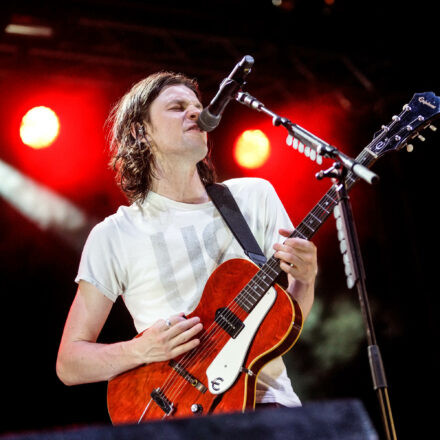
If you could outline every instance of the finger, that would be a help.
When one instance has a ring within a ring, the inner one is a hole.
[[[316,253],[316,249],[315,244],[307,240],[299,238],[288,238],[285,242],[281,243],[277,243],[272,247],[277,250],[282,250],[286,251],[286,246],[298,252],[303,253],[308,253],[312,254],[312,255]]]
[[[179,345],[171,350],[171,358],[175,358],[193,349],[199,345],[201,340],[197,339],[193,339],[184,344]]]
[[[175,315],[173,315],[168,318],[161,320],[159,320],[161,324],[161,329],[166,330],[170,328],[176,324],[185,320],[186,320],[186,318],[183,312],[180,313]]]
[[[199,333],[200,333],[203,328],[203,327],[202,323],[198,323],[189,329],[180,333],[173,338],[170,342],[174,347],[177,346],[184,344],[194,338]]]
[[[288,238],[283,244],[291,247],[299,251],[308,252],[312,252],[316,249],[314,243],[308,240],[296,237],[294,238]]]
[[[288,274],[289,274],[296,278],[296,275],[301,272],[300,271],[299,268],[291,263],[287,263],[284,261],[280,261],[280,268],[285,272]]]
[[[308,252],[294,248],[288,245],[282,244],[275,244],[273,247],[276,251],[274,255],[276,258],[284,260],[288,262],[297,264],[299,260],[305,263],[313,260],[314,256],[313,252]],[[292,258],[296,260],[294,262]]]
[[[199,317],[193,317],[188,319],[184,319],[178,322],[170,327],[167,328],[167,335],[169,340],[173,339],[174,338],[178,335],[192,328],[201,322]]]
[[[281,235],[285,237],[290,237],[290,235],[292,235],[294,231],[294,229],[288,229],[283,228],[279,229],[280,236]]]
[[[303,267],[305,263],[305,262],[302,258],[297,255],[293,254],[289,252],[283,252],[277,251],[279,252],[275,252],[274,256],[280,260],[280,264],[282,262],[286,263],[291,266],[297,268]]]

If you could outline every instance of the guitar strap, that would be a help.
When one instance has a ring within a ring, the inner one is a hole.
[[[214,183],[206,187],[209,196],[227,224],[235,237],[242,247],[245,253],[254,263],[260,267],[267,261],[238,206],[229,189],[225,184]]]

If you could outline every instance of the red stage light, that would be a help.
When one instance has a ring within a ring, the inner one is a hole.
[[[49,108],[44,106],[39,106],[31,109],[22,118],[20,129],[20,136],[24,144],[36,149],[45,148],[52,144],[58,136],[60,128],[59,120],[55,112]]]
[[[244,168],[253,169],[260,167],[266,162],[270,154],[270,143],[268,138],[263,131],[258,129],[256,130],[246,130],[240,135],[235,143],[234,150],[234,157],[237,163]]]

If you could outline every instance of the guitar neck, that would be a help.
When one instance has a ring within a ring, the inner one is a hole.
[[[338,203],[338,199],[335,185],[333,185],[296,228],[291,237],[297,237],[309,240],[317,231],[333,211],[334,206]],[[377,156],[366,147],[358,156],[356,159],[357,162],[368,168],[372,166],[376,160]],[[351,171],[349,171],[345,180],[347,190],[350,190],[354,184],[359,180]]]
[[[276,280],[282,271],[278,258],[272,256],[263,266],[239,294],[235,300],[242,308],[248,312],[252,310],[269,288]],[[290,237],[296,237],[309,240],[317,231],[320,227],[330,215],[338,202],[337,197],[336,188],[334,184],[296,228]],[[370,169],[378,157],[366,146],[355,160]],[[347,190],[351,189],[358,179],[350,170],[345,179]]]

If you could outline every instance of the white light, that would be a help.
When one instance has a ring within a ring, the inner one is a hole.
[[[49,230],[55,233],[77,250],[81,250],[85,240],[90,230],[98,221],[90,217],[83,211],[67,200],[48,188],[36,182],[4,162],[0,160],[0,195],[24,216],[34,223],[43,230]]]
[[[43,37],[48,38],[53,36],[53,28],[46,26],[34,25],[12,24],[8,24],[5,29],[6,33],[19,35],[30,36]]]

